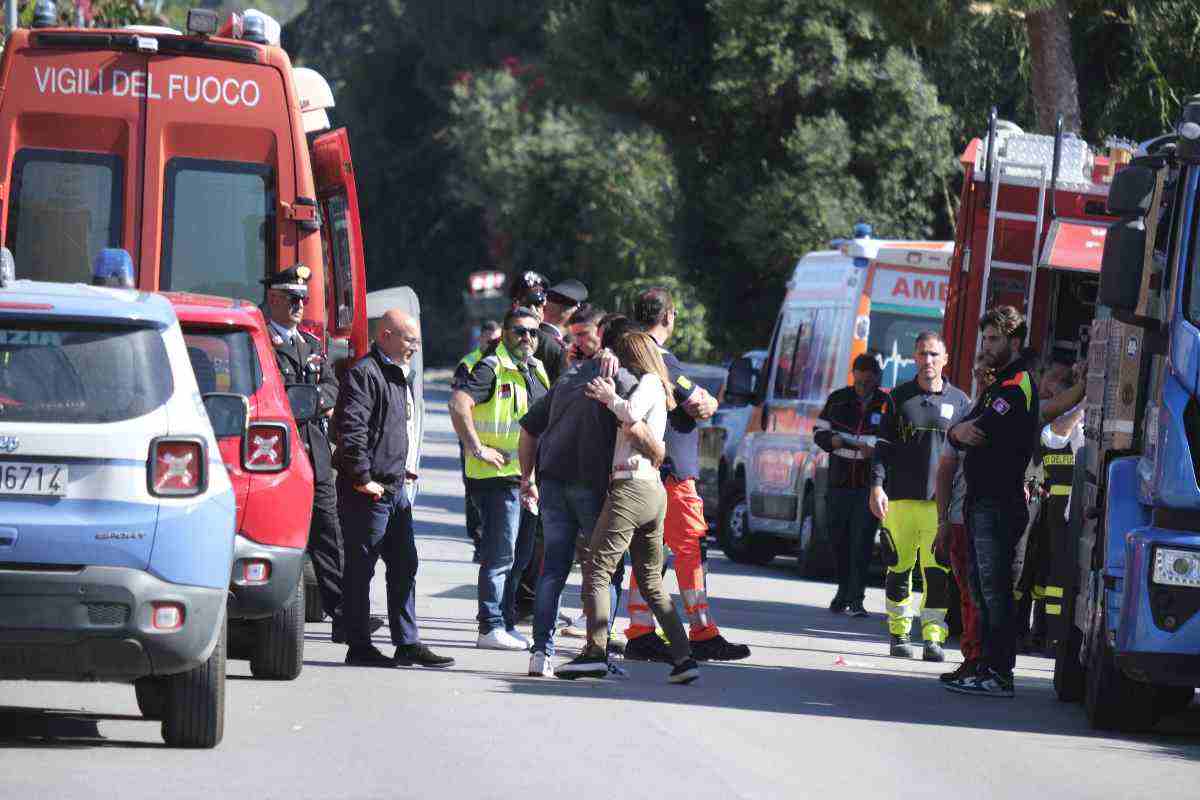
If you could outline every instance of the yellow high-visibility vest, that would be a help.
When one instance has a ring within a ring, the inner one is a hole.
[[[520,434],[520,421],[530,406],[525,379],[503,344],[499,343],[494,352],[481,360],[494,370],[496,377],[492,395],[487,402],[474,405],[472,416],[481,445],[496,449],[507,457],[507,461],[500,469],[467,453],[466,462],[466,476],[471,479],[484,479],[520,476],[518,449]],[[527,367],[547,389],[551,385],[541,361],[530,357]]]

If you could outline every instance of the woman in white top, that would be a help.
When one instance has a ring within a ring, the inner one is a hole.
[[[692,659],[688,635],[662,584],[663,544],[663,524],[666,512],[666,495],[657,466],[635,449],[626,429],[642,421],[659,442],[665,435],[668,411],[674,407],[668,374],[654,339],[645,333],[630,333],[621,339],[615,350],[622,365],[640,379],[628,400],[618,397],[612,379],[596,378],[586,389],[588,396],[608,406],[622,424],[615,443],[610,489],[588,547],[589,554],[583,566],[583,603],[588,622],[588,642],[582,654],[555,671],[562,678],[602,677],[608,674],[607,651],[610,612],[608,587],[611,576],[627,549],[631,554],[635,574],[644,597],[668,637],[674,666],[669,679],[672,683],[688,683],[699,677],[696,662]]]

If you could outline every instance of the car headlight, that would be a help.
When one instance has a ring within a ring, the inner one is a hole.
[[[1153,571],[1153,582],[1158,584],[1200,588],[1200,552],[1187,550],[1164,548],[1156,548]]]

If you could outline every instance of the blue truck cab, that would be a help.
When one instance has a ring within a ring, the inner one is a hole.
[[[161,721],[164,740],[175,747],[214,747],[222,738],[224,717],[225,617],[234,540],[235,500],[174,312],[166,298],[129,289],[12,280],[12,255],[0,250],[0,679],[105,681],[133,684],[144,716]]]
[[[1083,700],[1093,727],[1132,731],[1151,728],[1161,716],[1187,706],[1200,682],[1200,300],[1200,227],[1200,98],[1190,98],[1176,133],[1143,143],[1131,164],[1115,174],[1109,196],[1109,211],[1121,219],[1108,227],[1104,248],[1099,301],[1112,319],[1123,372],[1088,387],[1087,456],[1077,463],[1072,499],[1072,533],[1078,545],[1077,581],[1066,592],[1069,634],[1059,641],[1055,664],[1055,687],[1061,700]],[[1122,404],[1134,412],[1111,419]]]

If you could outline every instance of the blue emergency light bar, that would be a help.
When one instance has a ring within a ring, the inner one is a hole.
[[[93,262],[93,285],[123,288],[134,288],[134,272],[132,260],[128,252],[120,248],[105,248],[99,252]]]

